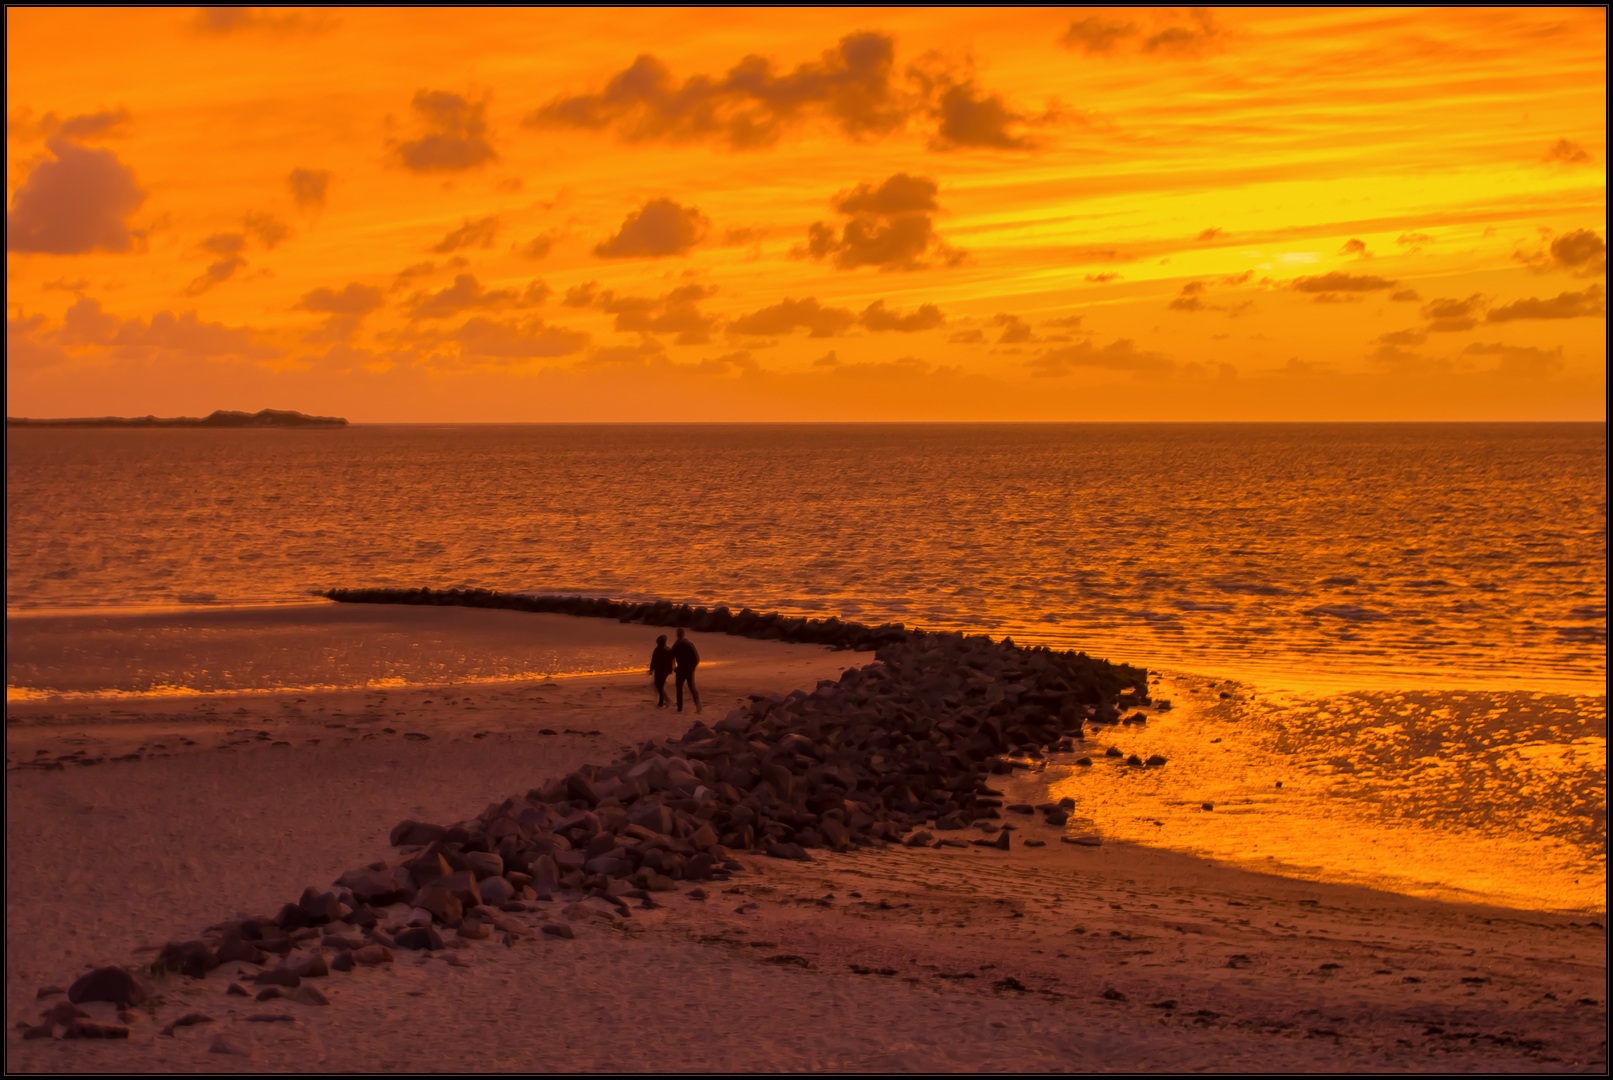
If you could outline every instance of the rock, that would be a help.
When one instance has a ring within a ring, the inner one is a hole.
[[[516,894],[515,888],[505,877],[490,877],[478,883],[483,904],[497,907],[512,901]]]
[[[1034,813],[1034,808],[1029,804],[1014,804],[1005,808],[1011,812],[1027,815]]]
[[[439,950],[445,947],[443,939],[434,926],[408,927],[394,938],[398,947],[414,950]],[[354,959],[359,959],[356,953]]]
[[[542,925],[541,932],[544,936],[570,940],[574,939],[575,935],[570,925],[563,922],[553,922]]]
[[[338,972],[347,972],[353,970],[355,964],[353,950],[343,950],[336,954],[330,963],[330,970]]]
[[[441,879],[436,886],[447,890],[459,901],[464,909],[483,903],[474,873],[468,869],[453,873]]]
[[[695,888],[688,891],[685,895],[690,899],[700,901],[704,901],[708,898],[706,892],[700,888]]]
[[[1075,800],[1071,797],[1063,797],[1057,804],[1058,808],[1066,812],[1070,812],[1074,810],[1075,806]]]
[[[310,986],[303,986],[284,996],[300,1004],[311,1006],[326,1006],[330,1004],[329,999],[317,988]]]
[[[801,845],[795,843],[769,844],[766,853],[769,857],[783,859],[791,859],[799,861],[812,861],[811,857]]]
[[[458,930],[458,938],[466,940],[488,940],[491,936],[491,929],[474,918],[466,918]]]
[[[930,832],[920,829],[910,835],[904,842],[905,846],[914,847],[927,846],[933,842],[934,838]]]
[[[407,820],[396,825],[391,833],[390,842],[392,846],[400,846],[427,845],[445,835],[448,830],[441,826]]]
[[[1016,978],[1011,976],[1008,976],[1000,980],[993,981],[993,988],[999,991],[1028,992],[1027,988]]]
[[[280,986],[270,986],[261,991],[255,996],[255,1000],[260,1003],[267,1000],[277,999],[285,996],[285,992]]]
[[[1128,1000],[1127,996],[1123,993],[1111,988],[1105,990],[1101,996],[1105,999],[1120,1002],[1124,1002]]]
[[[1074,763],[1078,766],[1091,766],[1093,763],[1091,758],[1083,756]]]
[[[463,918],[463,903],[448,887],[437,883],[424,887],[415,899],[419,910],[423,910],[429,918],[446,925],[453,925]],[[411,915],[411,922],[415,921],[415,917]]]
[[[295,1021],[295,1017],[289,1014],[275,1013],[259,1013],[244,1017],[245,1022],[267,1023],[284,1022],[290,1023]]]
[[[244,1057],[250,1056],[250,1050],[241,1044],[222,1036],[217,1036],[212,1041],[209,1047],[209,1052],[213,1053]]]
[[[1045,823],[1050,826],[1059,827],[1067,823],[1069,819],[1069,815],[1062,811],[1056,811],[1046,815],[1045,819]]]
[[[504,865],[503,860],[498,854],[483,852],[467,852],[464,857],[477,881],[502,876],[504,872]]]
[[[171,1022],[163,1027],[160,1032],[161,1036],[174,1037],[177,1028],[213,1022],[211,1017],[199,1012],[191,1012]]]
[[[260,965],[266,963],[269,955],[252,943],[238,937],[228,939],[221,943],[216,953],[216,959],[220,964],[235,961],[241,961]]]
[[[65,989],[54,986],[47,986],[39,989],[36,994],[36,999],[41,999],[55,995],[63,995],[66,993]]]
[[[287,965],[289,969],[302,978],[327,977],[329,972],[328,962],[323,949],[316,949],[307,956],[298,958]]]
[[[1134,753],[1126,758],[1126,762],[1127,766],[1140,767],[1144,765],[1143,760]]]
[[[565,918],[575,921],[594,920],[614,924],[621,919],[621,910],[601,897],[589,897],[581,901],[570,904],[561,909],[561,913]]]
[[[1011,845],[1011,833],[1007,831],[1002,831],[998,835],[994,845],[998,850],[1009,850]]]
[[[1046,846],[1046,842],[1042,840],[1028,839],[1021,842],[1024,847],[1041,847]]]
[[[117,966],[105,966],[91,971],[74,982],[68,990],[68,1000],[74,1004],[92,1001],[107,1001],[123,1007],[130,1007],[144,1002],[151,994],[149,988],[128,971]]]
[[[152,965],[153,971],[166,971],[175,972],[193,978],[202,978],[210,970],[220,964],[220,958],[203,940],[191,940],[183,942],[167,942]]]
[[[41,1022],[47,1026],[67,1024],[75,1019],[90,1019],[90,1014],[79,1009],[67,1001],[62,1001],[55,1004],[41,1015]]]
[[[1167,760],[1164,756],[1156,754],[1151,756],[1146,760],[1146,764],[1151,767],[1158,767],[1166,764]]]
[[[76,1019],[68,1023],[61,1037],[65,1039],[128,1039],[130,1030],[125,1026],[101,1023],[85,1019]]]
[[[1101,837],[1094,834],[1077,836],[1064,836],[1060,838],[1064,843],[1085,846],[1094,847],[1101,846]]]
[[[301,977],[296,971],[283,967],[261,971],[252,979],[256,985],[274,985],[292,988],[299,986],[301,982]]]
[[[250,992],[238,982],[231,982],[226,991],[226,996],[251,996]]]
[[[368,966],[390,963],[394,962],[394,956],[390,948],[379,944],[372,944],[352,952],[352,958],[355,963]]]
[[[1105,752],[1105,756],[1111,758],[1119,758],[1124,756],[1118,748],[1111,746]]]
[[[1214,804],[1211,802],[1205,802],[1201,804],[1201,808],[1206,811],[1214,811]]]

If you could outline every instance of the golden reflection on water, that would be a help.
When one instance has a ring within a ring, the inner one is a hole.
[[[1084,752],[1092,766],[1071,764],[1080,754],[1058,756],[1041,775],[1054,799],[1069,797],[1077,804],[1068,829],[1207,856],[1250,869],[1309,879],[1348,882],[1437,899],[1484,902],[1529,909],[1606,910],[1606,698],[1523,692],[1365,692],[1325,695],[1251,693],[1247,685],[1182,674],[1152,679],[1153,694],[1174,704],[1169,712],[1150,709],[1147,724],[1089,727]],[[1164,768],[1135,768],[1103,753],[1111,745],[1124,755],[1165,756]]]

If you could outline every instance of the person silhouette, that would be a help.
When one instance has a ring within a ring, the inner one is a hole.
[[[670,651],[675,664],[675,687],[677,711],[683,711],[683,687],[687,684],[693,701],[695,712],[700,713],[702,708],[694,681],[695,670],[700,661],[699,654],[692,641],[688,640],[684,628],[679,628],[676,632],[677,639]]]
[[[665,682],[674,669],[674,654],[672,649],[668,648],[666,635],[657,636],[656,643],[650,659],[649,669],[658,695],[657,708],[664,707],[670,702],[665,689]]]

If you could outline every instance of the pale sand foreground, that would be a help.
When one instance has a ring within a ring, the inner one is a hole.
[[[1589,919],[1437,903],[1350,887],[1290,881],[1130,845],[1076,848],[1029,822],[1019,835],[1053,841],[1043,849],[818,853],[807,865],[742,855],[750,870],[691,899],[687,884],[620,924],[575,921],[575,942],[526,935],[510,947],[488,941],[431,956],[399,950],[394,966],[317,979],[329,1008],[224,996],[235,963],[200,981],[165,979],[165,1002],[134,1022],[131,1042],[23,1041],[13,1024],[39,1016],[38,988],[64,985],[91,964],[147,962],[164,940],[189,938],[234,912],[269,913],[310,885],[391,853],[386,833],[402,817],[449,822],[642,739],[679,734],[691,718],[654,709],[641,675],[420,690],[129,704],[7,709],[7,1067],[9,1071],[976,1070],[1603,1070],[1605,1061],[1605,931]],[[748,694],[806,688],[872,656],[701,635],[703,688],[711,721]],[[49,770],[15,765],[74,749],[103,763]],[[160,1038],[161,1024],[198,1009],[216,1020]],[[292,1013],[293,1023],[248,1023],[260,1012]],[[647,641],[645,627],[619,627],[625,645]],[[209,1052],[221,1034],[247,1056]],[[1019,778],[1010,793],[1035,796],[1035,778]],[[559,911],[510,918],[535,925]]]

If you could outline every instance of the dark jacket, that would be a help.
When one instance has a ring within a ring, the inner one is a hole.
[[[650,670],[652,674],[664,675],[670,673],[674,666],[674,653],[672,649],[658,644],[652,652],[650,663]]]
[[[671,654],[679,671],[693,671],[700,662],[699,654],[693,643],[686,638],[675,641],[671,649]]]

